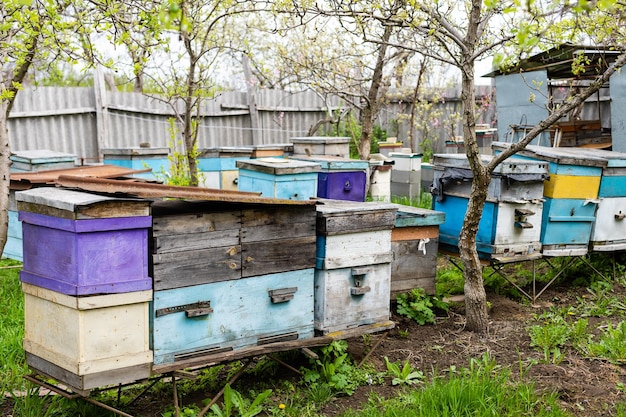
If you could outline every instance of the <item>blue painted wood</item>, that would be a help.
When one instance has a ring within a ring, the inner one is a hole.
[[[169,172],[169,160],[166,158],[142,159],[124,160],[126,159],[116,159],[104,158],[104,164],[109,164],[123,167],[131,169],[141,170],[150,168],[153,171],[146,173],[142,173],[134,174],[135,177],[150,179],[155,179],[160,174]]]
[[[601,179],[598,195],[601,198],[613,198],[626,197],[626,176],[605,176],[603,175]]]
[[[317,172],[309,172],[279,175],[276,175],[239,168],[238,189],[241,191],[246,191],[261,192],[261,196],[265,197],[282,199],[297,200],[308,200],[309,198],[317,196],[317,186],[318,176]]]
[[[463,223],[469,200],[466,198],[446,195],[443,200],[434,202],[434,209],[445,213],[445,222],[440,225],[440,243],[452,247],[458,247],[459,237]],[[493,252],[493,241],[497,224],[497,204],[492,202],[486,202],[484,207],[483,214],[479,223],[479,228],[476,236],[477,250],[489,254]]]
[[[152,333],[152,346],[156,364],[171,363],[190,354],[218,349],[238,349],[257,345],[268,337],[293,334],[299,339],[313,338],[314,300],[314,268],[301,270],[252,277],[239,280],[214,283],[155,292],[151,307]],[[188,317],[184,310],[161,315],[157,311],[204,301],[210,302],[211,313],[195,317]],[[296,287],[292,300],[273,303],[268,291]]]
[[[23,247],[22,226],[21,222],[18,218],[18,212],[13,210],[8,210],[8,226],[7,239],[2,256],[6,258],[22,261],[23,259]]]
[[[223,171],[233,170],[237,170],[237,161],[245,161],[251,159],[248,157],[218,157],[214,158],[198,158],[198,166],[199,170],[208,172]]]
[[[541,241],[543,245],[587,245],[590,240],[591,232],[595,219],[595,215],[597,207],[597,203],[581,199],[559,199],[545,198],[542,222]]]
[[[398,209],[396,213],[396,220],[394,226],[395,228],[439,225],[444,223],[446,212],[431,210],[398,204],[394,204]]]
[[[76,155],[47,150],[26,150],[24,151],[15,151],[10,157],[12,163],[11,168],[11,172],[27,172],[45,170],[70,168],[74,168],[75,166]]]
[[[343,200],[364,202],[366,195],[366,176],[365,171],[340,171],[336,172],[319,172],[318,177],[317,197],[339,200]]]
[[[513,203],[505,202],[489,202],[485,203],[476,238],[478,252],[498,259],[533,256],[537,256],[541,247],[540,240],[541,223],[543,206],[540,202]],[[442,200],[435,199],[435,209],[446,212],[446,220],[440,227],[440,232],[439,236],[441,245],[455,251],[458,246],[460,234],[468,204],[470,199],[456,196],[445,195]],[[532,213],[522,218],[516,215],[516,209],[528,210]],[[521,221],[533,227],[527,228],[522,228],[515,224]]]
[[[151,289],[152,281],[148,274],[148,229],[151,225],[151,216],[145,216],[127,218],[72,220],[20,211],[18,217],[22,222],[24,249],[24,266],[20,278],[25,282],[70,295],[83,295],[101,293],[115,293],[136,291]]]

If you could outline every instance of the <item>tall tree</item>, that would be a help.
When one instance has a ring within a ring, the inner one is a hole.
[[[586,89],[553,111],[550,116],[524,137],[520,142],[485,165],[481,161],[476,137],[475,72],[477,61],[493,55],[499,51],[507,51],[508,55],[499,55],[499,63],[503,64],[571,38],[585,29],[579,24],[571,24],[568,30],[563,30],[562,20],[577,22],[578,17],[587,13],[595,13],[593,19],[616,14],[608,8],[616,1],[588,2],[531,1],[523,3],[516,1],[470,0],[463,1],[443,0],[434,2],[414,1],[398,9],[396,1],[378,1],[374,6],[368,1],[342,0],[329,0],[327,14],[352,14],[362,22],[372,20],[387,26],[394,25],[413,34],[418,47],[413,47],[405,43],[391,46],[415,51],[433,59],[456,67],[460,71],[463,134],[466,153],[473,175],[471,194],[460,237],[459,250],[464,266],[465,294],[467,329],[480,333],[486,333],[488,328],[486,297],[482,275],[482,269],[476,246],[476,237],[492,173],[498,163],[527,145],[537,134],[560,118],[600,87],[602,82],[624,63],[622,56]]]
[[[72,55],[70,35],[80,31],[79,21],[75,14],[74,2],[67,1],[37,0],[26,1],[20,0],[3,0],[0,4],[0,200],[0,254],[3,250],[7,239],[11,152],[9,140],[8,119],[17,95],[30,70],[36,63],[44,65],[64,54]]]
[[[220,87],[216,81],[217,71],[220,67],[219,61],[226,58],[225,51],[241,50],[244,41],[239,32],[234,32],[231,27],[235,17],[264,10],[267,6],[265,2],[240,0],[219,0],[211,2],[177,1],[172,0],[165,3],[165,9],[161,14],[164,27],[169,35],[168,40],[161,50],[155,52],[151,58],[152,81],[161,88],[160,94],[151,96],[167,103],[173,111],[176,124],[182,137],[185,161],[190,181],[189,185],[197,186],[199,182],[196,158],[198,131],[202,116],[202,105],[205,100],[214,96]]]
[[[286,11],[292,12],[292,20],[287,23],[282,22],[277,30],[288,38],[290,42],[283,42],[277,50],[280,61],[281,73],[290,72],[291,78],[313,90],[323,97],[338,96],[356,113],[361,126],[360,137],[356,138],[356,145],[361,159],[368,159],[370,152],[370,146],[375,121],[386,98],[392,78],[398,73],[397,68],[404,67],[414,53],[391,45],[400,43],[402,39],[398,37],[399,28],[373,20],[363,20],[356,9],[350,9],[350,2],[346,2],[346,9],[332,8],[323,8],[310,2],[286,2]],[[391,16],[405,6],[405,0],[396,0],[384,12]]]

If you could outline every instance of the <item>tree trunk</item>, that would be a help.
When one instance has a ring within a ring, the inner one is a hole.
[[[466,47],[462,52],[462,89],[461,98],[463,109],[463,132],[467,158],[473,173],[472,187],[467,210],[460,234],[459,245],[460,258],[464,264],[466,324],[467,329],[478,334],[485,334],[488,330],[488,317],[482,269],[476,245],[476,238],[479,225],[487,195],[488,186],[491,178],[491,173],[482,164],[476,139],[475,124],[476,126],[474,79],[475,62],[474,51],[478,38],[478,23],[480,19],[482,0],[472,0],[472,7],[470,11],[470,20],[464,43]]]
[[[11,153],[10,148],[8,127],[9,105],[5,100],[1,100],[0,103],[0,209],[0,253],[3,253],[7,241],[8,227],[9,188],[10,184],[10,155]]]

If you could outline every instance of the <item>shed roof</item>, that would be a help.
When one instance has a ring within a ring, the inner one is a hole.
[[[590,76],[594,77],[605,70],[612,61],[622,52],[616,46],[601,46],[579,45],[567,43],[550,49],[522,60],[513,67],[505,70],[495,70],[483,76],[492,77],[514,73],[527,72],[543,69],[547,71],[548,78],[553,79],[562,79],[576,77],[572,72],[572,64],[575,58],[583,54],[588,58],[588,63],[584,64],[585,68],[584,75],[578,77],[583,78]]]

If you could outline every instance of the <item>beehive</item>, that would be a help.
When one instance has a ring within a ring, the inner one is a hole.
[[[24,309],[25,326],[23,345],[29,366],[66,384],[80,392],[108,385],[131,382],[149,377],[153,358],[149,345],[149,303],[152,298],[152,290],[124,293],[78,297],[67,295],[23,282],[22,287],[25,296]]]

